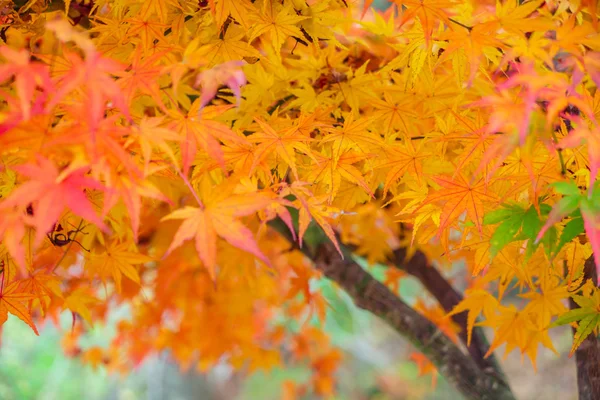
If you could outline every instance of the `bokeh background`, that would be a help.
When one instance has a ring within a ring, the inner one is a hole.
[[[205,374],[194,371],[182,371],[171,361],[168,353],[158,354],[148,359],[125,376],[113,373],[109,374],[101,364],[96,366],[80,357],[67,357],[63,351],[63,334],[70,332],[72,325],[71,313],[64,313],[58,327],[49,323],[40,327],[40,336],[36,337],[29,327],[11,315],[3,328],[0,350],[0,399],[5,400],[223,400],[281,399],[282,384],[287,381],[304,382],[310,377],[309,366],[297,365],[276,369],[267,374],[262,372],[249,375],[243,371],[234,372],[225,363]],[[416,350],[386,325],[371,315],[356,308],[344,293],[335,290],[326,279],[317,282],[331,307],[324,325],[334,344],[344,352],[344,360],[338,372],[338,399],[359,400],[416,399],[460,399],[459,395],[439,376],[433,389],[431,373],[420,377],[418,365],[410,357]],[[545,348],[539,348],[538,369],[536,373],[527,358],[522,364],[519,352],[512,352],[503,364],[517,398],[524,400],[548,399],[576,400],[576,379],[574,361],[566,356],[571,345],[570,328],[564,327],[550,332],[561,358]],[[115,332],[117,321],[128,318],[129,312],[125,307],[114,311],[106,325],[96,325],[82,335],[79,342],[83,350],[107,346]],[[399,293],[408,303],[414,303],[423,290],[417,280],[407,277],[400,280]],[[376,266],[368,268],[377,278],[383,279],[384,268]],[[504,348],[500,348],[496,355],[502,356]],[[307,322],[313,324],[320,323],[315,319]],[[519,297],[507,300],[518,302]],[[457,265],[456,276],[461,276]]]

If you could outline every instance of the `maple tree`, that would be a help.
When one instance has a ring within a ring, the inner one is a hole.
[[[394,0],[384,11],[370,8],[372,1],[334,0],[124,0],[4,1],[0,3],[0,285],[0,324],[12,314],[33,328],[67,310],[74,315],[68,354],[77,355],[77,336],[91,325],[105,320],[111,307],[129,303],[133,318],[121,322],[109,348],[91,348],[81,359],[123,373],[154,352],[167,350],[181,366],[205,370],[224,360],[235,368],[268,369],[286,362],[309,362],[314,375],[302,385],[286,384],[282,391],[289,399],[307,393],[328,397],[336,391],[335,371],[343,356],[319,326],[304,322],[335,312],[312,282],[324,275],[351,296],[356,305],[381,318],[417,348],[413,358],[423,373],[441,374],[468,399],[514,399],[494,351],[501,346],[528,356],[534,367],[540,345],[556,352],[548,331],[558,325],[572,324],[580,399],[600,399],[600,345],[596,338],[600,324],[600,186],[597,180],[600,158],[600,37],[596,1],[570,0]],[[416,304],[407,305],[398,289],[399,279],[414,276],[428,291]],[[461,262],[464,292],[446,274]],[[376,280],[369,269],[375,265],[387,266],[385,280]],[[483,332],[484,325],[494,332],[490,344]]]

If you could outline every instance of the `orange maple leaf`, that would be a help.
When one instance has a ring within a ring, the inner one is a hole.
[[[192,106],[187,114],[177,113],[170,113],[175,120],[169,127],[186,136],[181,145],[183,173],[187,175],[199,146],[225,170],[225,161],[223,151],[219,142],[229,142],[242,145],[248,143],[244,137],[238,135],[234,132],[226,125],[220,122],[211,120],[232,106],[208,108],[203,109],[201,116],[198,117],[199,98]]]
[[[258,118],[254,118],[262,130],[255,133],[248,138],[252,142],[259,143],[255,151],[255,158],[250,172],[252,173],[259,164],[270,154],[274,153],[278,156],[289,166],[292,171],[294,178],[298,180],[298,173],[295,160],[297,151],[307,155],[311,155],[311,151],[307,145],[312,139],[301,132],[297,127],[293,127],[280,131],[276,131],[265,122]]]
[[[166,108],[162,100],[157,77],[161,76],[164,68],[157,63],[164,57],[165,52],[160,52],[147,57],[142,58],[142,52],[141,47],[138,47],[133,57],[130,68],[126,71],[119,71],[114,74],[120,78],[117,82],[125,98],[126,104],[131,104],[138,91],[151,97],[161,109],[166,112]]]
[[[166,256],[188,239],[195,238],[195,246],[199,256],[207,269],[212,279],[216,280],[217,252],[217,237],[221,237],[232,245],[252,254],[269,266],[269,259],[261,252],[250,230],[240,222],[239,217],[251,215],[257,211],[266,207],[273,201],[267,197],[256,193],[233,196],[223,199],[215,198],[218,194],[208,201],[205,205],[198,207],[187,206],[177,210],[166,216],[162,220],[180,219],[184,220],[174,237],[172,242],[166,253]]]
[[[461,173],[453,179],[449,177],[442,176],[432,178],[436,183],[441,186],[441,189],[428,195],[424,202],[417,209],[417,211],[427,204],[436,203],[440,204],[442,207],[439,229],[439,235],[443,231],[449,228],[458,221],[462,214],[466,212],[466,216],[476,225],[481,233],[482,220],[484,212],[484,202],[492,202],[496,200],[496,196],[492,192],[488,191],[486,182],[482,179],[475,183],[470,183]]]
[[[37,297],[34,294],[23,292],[19,281],[14,281],[10,283],[5,282],[8,280],[5,273],[2,273],[2,278],[0,286],[0,326],[4,324],[8,317],[8,312],[16,316],[32,328],[36,335],[39,335],[38,331],[26,306],[24,303]]]
[[[436,27],[436,23],[443,22],[448,26],[451,26],[451,21],[449,20],[450,14],[447,10],[455,7],[455,3],[453,1],[445,0],[393,0],[394,4],[395,2],[401,10],[403,6],[407,8],[402,15],[399,26],[403,26],[407,22],[415,17],[417,17],[423,28],[426,41],[429,45],[433,31]]]

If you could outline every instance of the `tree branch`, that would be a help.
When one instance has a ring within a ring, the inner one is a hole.
[[[494,374],[488,374],[482,370],[472,358],[468,356],[429,320],[417,312],[399,298],[383,284],[374,278],[352,259],[352,255],[346,246],[341,246],[344,256],[343,260],[331,242],[323,241],[313,252],[306,247],[300,248],[285,225],[277,219],[268,223],[287,239],[294,248],[303,252],[326,277],[334,281],[349,294],[357,306],[378,316],[409,341],[432,361],[440,373],[468,399],[487,400],[514,400],[514,396],[505,381]]]
[[[434,266],[429,263],[425,254],[417,250],[411,258],[407,260],[407,248],[400,248],[394,251],[394,258],[393,262],[396,267],[406,272],[419,280],[424,287],[434,296],[445,311],[449,312],[464,298],[441,274]],[[476,326],[473,329],[471,343],[467,345],[468,341],[467,328],[467,312],[457,314],[453,315],[453,319],[462,329],[459,336],[466,347],[470,355],[483,371],[489,374],[494,374],[500,379],[506,382],[506,378],[497,360],[493,354],[486,358],[485,355],[490,347],[482,328]]]
[[[596,335],[592,333],[585,339],[577,349],[575,353],[575,357],[577,372],[577,381],[579,396],[579,400],[595,400],[600,399],[600,344]],[[595,262],[592,254],[586,261],[584,265],[584,281],[591,279],[595,284],[598,282]],[[579,306],[570,297],[569,304],[571,309],[575,309]],[[572,332],[575,333],[574,327]]]
[[[349,256],[342,259],[331,242],[322,242],[312,259],[317,269],[323,272],[325,276],[334,281],[349,294],[357,306],[378,316],[408,340],[434,363],[440,373],[468,399],[482,400],[487,399],[501,400],[515,399],[505,381],[482,371],[473,359],[467,356],[444,334],[430,321],[414,310],[399,298],[384,285],[375,279]]]

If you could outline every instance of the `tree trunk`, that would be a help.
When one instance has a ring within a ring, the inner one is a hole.
[[[577,373],[577,380],[579,400],[600,400],[600,344],[596,335],[592,333],[585,339],[577,349],[575,354]],[[594,283],[598,282],[595,263],[592,255],[586,261],[584,267],[584,281],[591,278]],[[570,309],[578,308],[578,305],[571,299],[569,299]],[[575,333],[575,328],[572,332]]]

